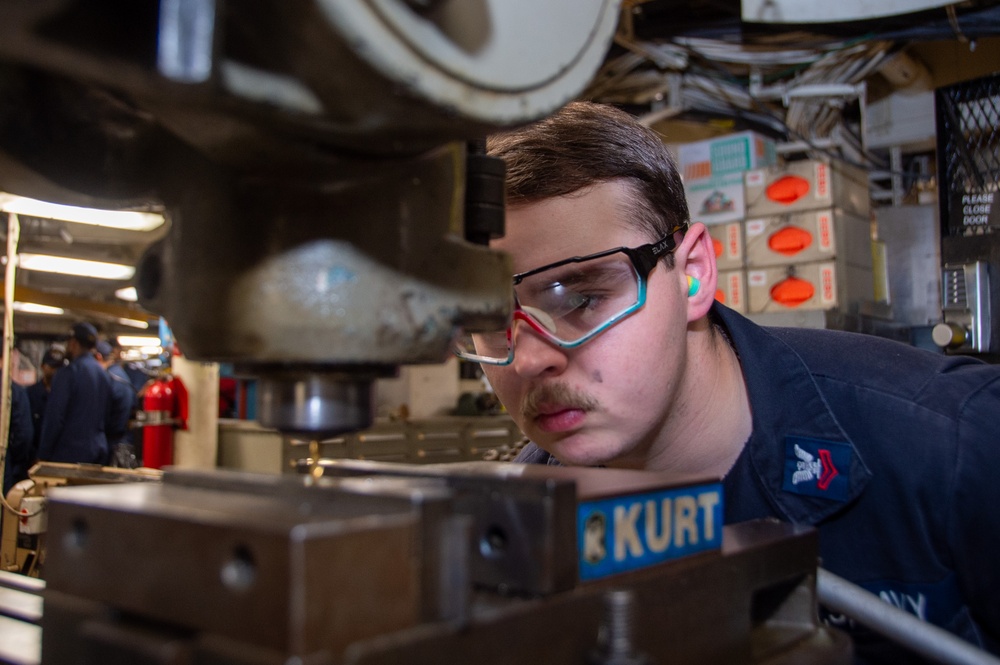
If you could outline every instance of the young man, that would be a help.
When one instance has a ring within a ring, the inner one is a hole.
[[[110,411],[106,432],[110,454],[110,465],[135,469],[134,450],[129,425],[136,407],[136,394],[132,384],[120,363],[120,348],[108,341],[102,340],[95,345],[95,357],[110,379],[109,407]]]
[[[995,563],[1000,534],[1000,485],[992,477],[1000,465],[1000,369],[967,358],[946,357],[874,337],[827,331],[761,328],[714,301],[717,274],[711,240],[703,224],[686,225],[688,213],[678,172],[659,138],[627,114],[605,106],[574,102],[546,121],[490,138],[489,153],[504,159],[508,169],[506,236],[490,245],[512,255],[518,306],[510,331],[473,336],[465,356],[481,361],[495,392],[531,442],[517,459],[522,462],[634,468],[724,477],[726,522],[768,517],[818,527],[822,566],[973,642],[996,651],[1000,634],[1000,567]],[[908,663],[906,653],[839,618],[854,634],[856,648],[866,662]]]
[[[23,386],[12,381],[10,385],[10,408],[6,458],[3,474],[2,492],[4,497],[17,482],[28,478],[28,471],[34,459],[33,446],[33,430],[30,407],[27,389]]]
[[[58,462],[108,464],[109,452],[106,429],[110,416],[111,380],[93,354],[98,339],[95,326],[82,321],[73,326],[67,342],[67,355],[71,360],[70,364],[56,373],[49,396],[42,424],[38,453],[39,460]]]
[[[54,377],[57,371],[69,364],[64,354],[60,349],[54,347],[45,351],[40,366],[41,376],[38,381],[27,388],[31,413],[34,434],[30,459],[34,460],[37,454],[45,409]]]

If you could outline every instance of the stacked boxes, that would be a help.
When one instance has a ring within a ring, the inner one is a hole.
[[[734,310],[743,313],[747,312],[747,297],[746,272],[744,269],[718,272],[716,300]]]
[[[719,270],[739,270],[746,266],[744,247],[744,224],[741,220],[720,224],[714,224],[707,227],[712,240],[717,265]]]
[[[685,184],[686,197],[692,221],[700,221],[707,225],[743,220],[746,214],[744,176],[745,172],[776,164],[775,142],[753,132],[748,131],[703,141],[679,145],[677,152],[678,161]]]
[[[748,217],[759,217],[832,207],[866,216],[869,210],[869,191],[867,177],[864,171],[844,164],[820,160],[803,160],[788,163],[781,167],[754,170],[747,173],[745,178],[747,211]]]
[[[873,300],[873,280],[867,175],[860,169],[824,160],[803,160],[776,167],[774,142],[748,131],[725,137],[678,146],[677,155],[682,173],[692,222],[702,222],[707,226],[714,245],[719,274],[716,299],[738,311],[750,314],[802,310],[851,309],[853,304]]]
[[[743,173],[750,170],[763,168],[776,164],[776,153],[774,141],[750,131],[746,131],[701,141],[683,144],[678,147],[677,155],[684,181],[703,180],[710,177],[734,173]]]
[[[753,314],[794,310],[837,309],[847,311],[855,304],[874,299],[870,224],[868,218],[868,195],[867,176],[858,169],[821,160],[791,162],[781,168],[751,171],[746,174],[746,196],[748,215],[745,225],[747,268],[747,312]]]
[[[690,181],[685,180],[685,191],[692,222],[701,222],[709,225],[744,220],[746,213],[744,190],[744,175],[739,172]]]
[[[681,145],[677,148],[677,157],[684,180],[687,201],[692,221],[706,223],[712,236],[719,272],[717,299],[741,313],[746,311],[745,264],[743,225],[746,213],[744,176],[747,171],[772,166],[777,162],[774,141],[753,132],[748,131]]]

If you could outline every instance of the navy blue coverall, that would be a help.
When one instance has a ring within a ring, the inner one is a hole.
[[[968,357],[945,356],[872,336],[825,330],[763,328],[716,302],[711,316],[725,331],[740,360],[753,414],[753,431],[736,463],[723,480],[725,521],[729,524],[764,517],[818,527],[821,566],[920,618],[943,627],[996,654],[1000,650],[1000,482],[996,477],[1000,464],[1000,368]],[[825,620],[851,633],[861,663],[919,663],[916,657],[844,617],[827,615]],[[526,445],[516,462],[559,464],[534,444]]]
[[[15,383],[11,383],[11,407],[8,437],[7,459],[4,470],[3,492],[4,497],[13,485],[28,477],[27,473],[34,461],[33,438],[33,426],[27,391],[24,387]]]
[[[58,462],[107,464],[110,456],[106,430],[110,418],[111,380],[107,373],[91,352],[83,352],[67,366],[56,373],[53,379],[43,420],[38,453],[39,460]]]

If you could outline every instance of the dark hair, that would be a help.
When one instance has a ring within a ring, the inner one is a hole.
[[[550,117],[530,125],[491,136],[487,142],[487,152],[504,160],[507,169],[506,192],[508,205],[520,205],[571,194],[597,184],[617,180],[627,182],[636,194],[630,202],[632,220],[655,241],[688,220],[689,213],[680,176],[674,161],[659,136],[631,115],[612,106],[585,102],[572,102]]]

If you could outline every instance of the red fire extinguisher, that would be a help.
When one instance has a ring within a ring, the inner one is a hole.
[[[187,398],[186,389],[178,377],[164,376],[156,379],[146,387],[143,405],[144,415],[143,440],[143,466],[158,469],[173,463],[173,429],[186,429],[187,407]]]

